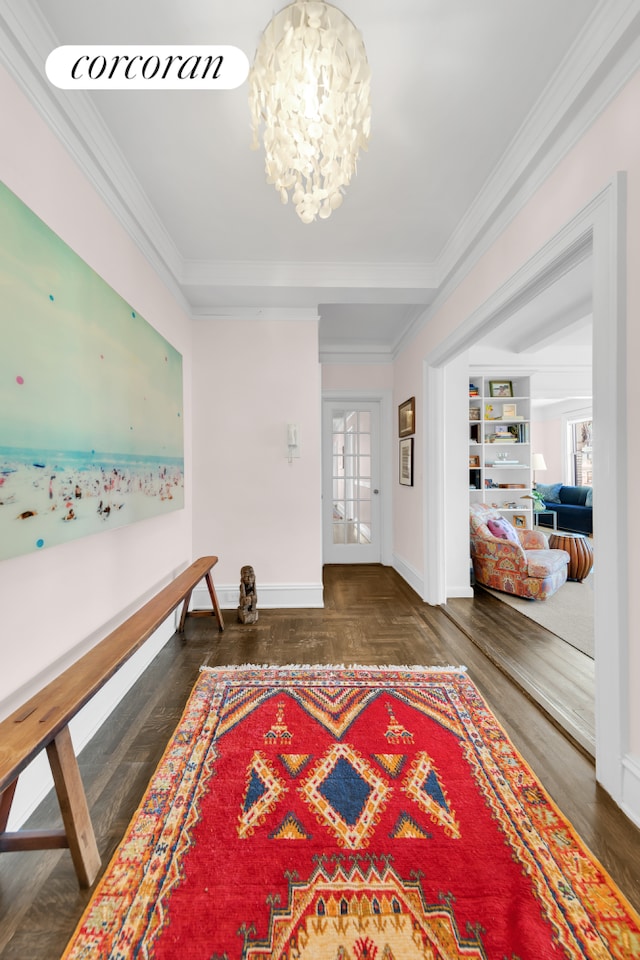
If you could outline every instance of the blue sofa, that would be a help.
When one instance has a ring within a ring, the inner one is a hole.
[[[593,531],[592,506],[592,488],[587,486],[573,486],[558,484],[547,485],[538,483],[536,487],[543,497],[545,509],[554,511],[557,515],[557,528],[567,531],[592,535]],[[552,518],[548,516],[540,516],[538,522],[540,527],[546,526],[553,527]]]

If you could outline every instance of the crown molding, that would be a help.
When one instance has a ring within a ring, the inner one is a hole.
[[[319,356],[322,364],[345,364],[349,365],[364,364],[389,364],[393,362],[393,355],[389,347],[383,344],[363,344],[327,343],[322,346]]]
[[[3,0],[0,15],[0,59],[182,307],[197,319],[220,316],[219,311],[194,310],[189,303],[189,286],[310,287],[340,290],[349,301],[349,290],[402,291],[406,299],[415,291],[439,291],[430,306],[417,307],[415,317],[390,351],[393,357],[404,350],[555,167],[624,85],[640,63],[640,0],[601,0],[496,167],[437,258],[433,263],[334,263],[212,262],[183,259],[86,92],[75,91],[72,96],[49,86],[44,73],[44,61],[57,42],[31,0]]]
[[[0,14],[0,60],[104,201],[124,229],[187,313],[190,308],[178,281],[181,270],[181,258],[171,238],[86,92],[75,90],[71,96],[48,83],[44,70],[45,59],[58,42],[30,0],[4,0]]]
[[[630,32],[637,38],[639,28],[640,4],[637,0],[602,0],[597,7],[520,127],[487,181],[445,245],[438,259],[438,274],[441,283],[446,279],[495,214],[518,186],[537,168],[537,175],[530,184],[530,195],[605,108],[638,66],[638,58],[631,56],[626,64],[614,55],[617,47]],[[608,64],[610,72],[604,83],[594,92],[577,117],[574,108],[580,97]],[[540,163],[541,153],[547,147],[544,165]],[[554,139],[558,142],[555,150],[548,149]]]
[[[440,287],[434,301],[404,333],[395,355],[408,347],[420,331],[530,199],[559,163],[570,151],[638,69],[640,61],[640,0],[602,0],[527,117],[483,188],[458,225],[437,260]]]
[[[304,321],[318,322],[320,318],[316,309],[300,307],[289,308],[283,307],[223,307],[210,309],[205,307],[192,310],[190,316],[195,321],[205,321],[209,322],[233,320],[268,321]]]
[[[584,363],[577,363],[568,367],[566,362],[537,364],[530,356],[526,361],[515,359],[492,364],[482,363],[469,363],[469,370],[470,376],[491,376],[497,379],[503,376],[508,379],[513,379],[508,375],[527,376],[533,376],[541,373],[545,374],[549,373],[560,382],[567,371],[584,373],[591,376],[593,365]]]
[[[179,280],[186,286],[215,285],[321,287],[395,288],[420,290],[436,288],[439,282],[435,264],[409,263],[390,263],[303,261],[220,261],[183,260]]]

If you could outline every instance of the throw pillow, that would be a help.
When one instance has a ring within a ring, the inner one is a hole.
[[[549,485],[545,484],[536,483],[536,489],[540,494],[545,502],[546,503],[561,503],[559,496],[559,491],[563,484],[562,483],[550,484]]]
[[[505,519],[501,517],[497,519],[492,519],[487,522],[488,528],[492,535],[499,538],[512,541],[519,544],[520,542],[514,527]]]
[[[591,487],[589,489],[586,496],[585,502],[585,506],[589,507],[593,507],[592,500],[592,495],[593,491]]]

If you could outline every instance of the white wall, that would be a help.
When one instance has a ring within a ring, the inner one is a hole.
[[[3,128],[0,143],[0,178],[77,253],[183,355],[186,489],[186,509],[0,563],[0,607],[2,615],[0,690],[0,718],[8,714],[121,621],[137,605],[191,561],[191,390],[191,323],[80,170],[4,70],[0,68],[0,97]],[[105,694],[80,716],[71,731],[77,748],[83,744],[157,648],[174,631],[169,625],[136,656],[136,660],[114,678]],[[15,801],[12,826],[19,822],[50,784],[35,773],[33,780],[22,776]],[[12,324],[12,317],[0,312],[0,326]]]
[[[194,325],[193,403],[194,481],[194,549],[197,554],[215,554],[221,559],[214,571],[217,591],[222,606],[237,607],[241,565],[254,565],[260,606],[322,606],[321,441],[320,367],[318,359],[317,319],[294,319],[196,321]],[[300,458],[287,462],[287,424],[291,421],[299,425]],[[206,601],[206,591],[194,594],[194,602]]]

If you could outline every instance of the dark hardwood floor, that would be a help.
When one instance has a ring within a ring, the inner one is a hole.
[[[591,756],[595,758],[595,665],[592,659],[535,622],[514,610],[480,587],[476,586],[474,600],[450,599],[443,608],[451,618],[484,653],[543,709],[551,719],[555,720],[568,735]],[[503,629],[505,614],[507,618],[508,632]]]
[[[452,603],[443,608],[427,607],[391,568],[379,566],[326,566],[324,610],[260,610],[257,625],[236,624],[234,611],[225,611],[226,633],[219,635],[213,618],[188,619],[184,640],[174,635],[79,758],[104,867],[114,852],[177,723],[202,664],[290,663],[466,665],[470,676],[554,800],[636,909],[640,909],[640,895],[639,832],[596,783],[591,759],[532,700],[523,683],[510,680],[495,650],[505,647],[514,663],[528,631],[538,626],[489,596]],[[92,892],[79,890],[68,851],[0,854],[0,960],[55,960],[59,958]],[[56,800],[51,796],[41,806],[28,824],[34,828],[59,821]],[[537,669],[539,676],[555,671],[543,658],[523,658],[521,674]],[[575,697],[566,678],[565,701]],[[557,677],[546,677],[549,687],[557,686]],[[488,600],[501,608],[498,616]]]

